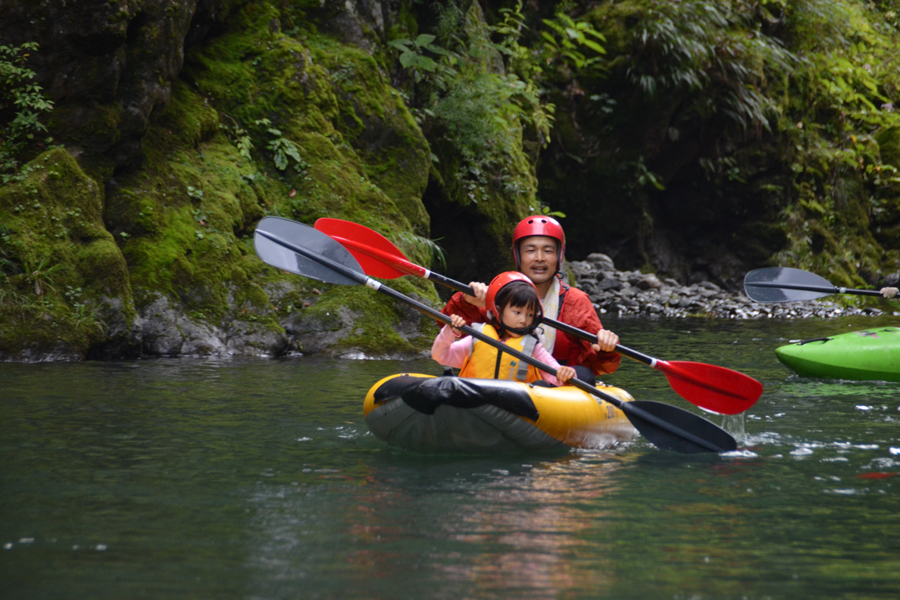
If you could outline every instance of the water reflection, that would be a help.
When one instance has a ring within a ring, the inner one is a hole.
[[[502,471],[494,481],[484,486],[458,514],[450,515],[438,523],[448,539],[463,542],[473,547],[466,553],[437,553],[433,555],[434,568],[441,572],[441,579],[465,582],[480,591],[502,593],[526,590],[531,597],[557,597],[566,590],[599,590],[609,587],[612,569],[596,560],[587,565],[580,557],[588,554],[596,556],[598,548],[590,541],[593,531],[615,516],[608,506],[603,506],[602,497],[617,490],[614,475],[624,461],[603,457],[593,459],[589,453],[537,465],[525,474],[514,476]]]
[[[261,483],[252,498],[254,543],[249,566],[259,573],[257,585],[271,587],[272,582],[312,581],[317,589],[329,589],[336,578],[346,581],[346,576],[377,589],[379,581],[435,582],[432,586],[502,592],[527,589],[529,597],[557,597],[563,590],[607,588],[612,570],[582,559],[585,554],[596,556],[595,531],[617,515],[603,501],[604,496],[616,491],[614,473],[635,458],[585,453],[532,464],[511,465],[488,460],[446,461],[438,458],[393,456],[394,464],[351,474],[343,470],[311,470],[302,481],[274,487]],[[363,494],[350,494],[346,486],[355,486]],[[338,546],[343,552],[328,551]]]

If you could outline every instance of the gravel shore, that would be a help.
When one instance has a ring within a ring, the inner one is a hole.
[[[588,256],[586,260],[568,262],[568,267],[576,279],[578,288],[586,292],[600,314],[613,314],[621,316],[707,317],[735,319],[836,317],[861,315],[876,316],[886,312],[874,306],[846,307],[835,302],[829,297],[813,301],[781,303],[760,303],[752,301],[742,292],[735,293],[724,290],[712,282],[706,281],[685,286],[672,279],[637,271],[617,271],[611,258],[604,254],[596,253]]]

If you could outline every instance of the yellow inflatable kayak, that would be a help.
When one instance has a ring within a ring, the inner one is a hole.
[[[389,376],[376,383],[368,392],[364,405],[365,420],[373,434],[392,445],[419,452],[485,452],[546,451],[564,448],[608,448],[635,437],[637,432],[622,411],[610,404],[574,387],[543,387],[509,381],[452,377],[436,377],[420,374],[407,373]],[[600,384],[597,388],[624,401],[633,401],[631,395],[621,389]]]

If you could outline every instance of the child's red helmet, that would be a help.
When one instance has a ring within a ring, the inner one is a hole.
[[[539,324],[543,316],[543,309],[541,299],[533,282],[525,274],[515,271],[508,271],[497,275],[491,282],[488,287],[485,300],[485,305],[493,318],[499,323],[501,314],[496,304],[496,298],[501,289],[512,283],[519,282],[527,283],[535,291],[535,295],[537,299],[537,314],[534,320],[533,326]]]
[[[565,253],[565,237],[563,229],[559,223],[552,217],[541,215],[536,215],[524,219],[514,228],[512,244],[515,261],[517,268],[521,268],[521,263],[518,242],[525,237],[536,236],[546,236],[556,239],[558,243],[558,258],[557,271],[561,271]]]

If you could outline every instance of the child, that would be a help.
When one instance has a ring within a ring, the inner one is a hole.
[[[516,380],[531,383],[542,379],[552,385],[561,385],[576,375],[573,367],[561,366],[542,346],[533,332],[543,317],[542,308],[535,286],[527,276],[518,272],[506,272],[496,276],[488,287],[486,302],[490,323],[471,325],[486,335],[542,362],[556,370],[555,377],[523,362],[509,354],[470,336],[454,341],[461,332],[457,329],[466,323],[460,315],[451,315],[452,325],[443,327],[433,343],[432,357],[441,364],[461,369],[460,377],[504,379]]]

